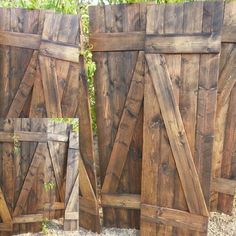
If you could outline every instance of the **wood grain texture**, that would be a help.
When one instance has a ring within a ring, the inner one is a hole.
[[[141,219],[148,222],[148,221],[153,222],[154,222],[166,225],[171,225],[176,227],[189,229],[195,231],[203,232],[205,233],[207,232],[208,218],[183,211],[168,208],[160,207],[153,206],[151,205],[143,204],[141,205],[142,209]]]
[[[220,73],[218,81],[218,86],[217,109],[215,126],[216,128],[213,150],[212,176],[213,180],[213,191],[211,195],[211,209],[214,211],[219,211],[228,214],[232,214],[233,202],[233,198],[232,194],[233,188],[231,182],[235,180],[235,152],[236,148],[235,143],[236,143],[235,134],[235,104],[235,83],[236,83],[235,76],[236,71],[235,66],[235,61],[236,53],[234,35],[235,35],[236,17],[236,4],[232,2],[225,4],[224,15],[224,20],[222,36],[222,49],[220,59]],[[229,191],[229,186],[232,187],[231,191]]]
[[[143,102],[144,82],[144,52],[139,52],[133,76],[131,82],[124,108],[116,135],[113,148],[111,153],[110,160],[109,164],[107,168],[106,175],[102,188],[102,193],[115,193],[117,190],[122,172],[127,159],[127,156],[131,142],[134,130],[141,108]]]
[[[185,195],[189,210],[193,213],[208,216],[208,212],[200,184],[197,172],[194,164],[193,159],[186,135],[180,112],[179,112],[172,88],[171,82],[166,65],[164,58],[159,55],[152,55],[148,54],[146,58],[156,95],[159,102],[163,118],[167,132],[168,136],[175,160],[178,171]]]
[[[97,65],[97,68],[95,76],[96,104],[98,131],[98,138],[101,180],[103,184],[107,168],[115,140],[116,135],[125,105],[125,101],[127,96],[138,55],[138,51],[122,51],[122,44],[118,45],[117,39],[115,39],[117,48],[112,49],[106,52],[94,52],[94,59]],[[146,4],[142,4],[126,5],[90,7],[90,27],[91,35],[99,36],[100,33],[107,33],[112,37],[113,32],[119,37],[123,33],[127,33],[129,37],[133,37],[133,32],[145,32],[146,10]],[[139,194],[140,190],[142,145],[142,115],[143,111],[141,108],[135,127],[135,131],[132,136],[131,143],[128,151],[127,160],[124,166],[117,190],[118,192],[127,193]],[[114,209],[110,207],[103,208],[104,220],[104,226],[123,227],[139,228],[139,212],[135,210]],[[128,40],[125,45],[129,46]],[[130,185],[131,182],[135,184]],[[107,44],[109,48],[111,46]]]
[[[213,35],[207,36],[209,35],[189,36],[176,35],[172,36],[172,35],[168,36],[150,35],[146,34],[145,47],[145,51],[148,53],[169,53],[173,54],[178,53],[191,53],[189,54],[198,53],[219,53],[220,51],[220,36],[218,35]]]
[[[68,132],[71,128],[66,124],[56,123],[47,119],[25,119],[8,119],[6,120],[0,119],[0,129],[1,135],[5,130],[5,136],[10,139],[0,140],[1,145],[0,154],[0,190],[0,212],[1,224],[0,230],[1,235],[8,235],[3,231],[7,230],[12,234],[16,234],[30,232],[40,232],[42,223],[46,216],[49,220],[63,217],[65,208],[64,202],[62,202],[65,198],[65,189],[64,187],[66,178],[65,167],[67,162],[68,138]],[[78,204],[78,180],[69,197],[70,205],[69,210],[73,206],[72,202],[76,199]],[[60,141],[53,139],[47,141],[47,133],[50,137],[54,136],[64,137]],[[78,141],[71,144],[72,150],[78,149]],[[54,186],[50,188],[46,187],[50,184]],[[54,145],[52,150],[52,144]]]
[[[0,71],[2,79],[0,92],[2,95],[0,105],[0,116],[12,118],[17,117],[77,117],[78,86],[79,66],[79,50],[78,48],[80,37],[79,15],[67,15],[57,14],[51,11],[28,10],[22,9],[7,9],[1,8],[0,45]],[[67,106],[70,101],[73,101],[73,105]],[[74,96],[69,97],[69,93]],[[61,69],[65,66],[64,70]]]
[[[79,217],[78,206],[79,208],[79,166],[80,168],[79,161],[79,149],[72,149],[70,148],[71,144],[70,143],[74,138],[77,139],[77,143],[79,142],[78,139],[78,132],[77,135],[73,137],[73,133],[70,133],[69,145],[67,163],[66,178],[65,199],[65,213],[77,212],[77,216]],[[64,230],[68,231],[69,230],[78,230],[79,228],[79,223],[78,218],[75,220],[67,219],[67,217],[65,214],[64,229]],[[70,198],[72,194],[73,198]]]
[[[219,54],[208,53],[199,55],[193,48],[192,52],[175,51],[173,48],[173,52],[168,51],[164,51],[161,56],[164,61],[157,70],[152,70],[155,63],[155,50],[152,55],[146,51],[146,57],[149,62],[150,67],[145,76],[144,111],[144,139],[143,172],[142,179],[141,212],[143,203],[155,206],[181,210],[187,212],[191,212],[191,208],[188,203],[188,199],[185,194],[184,185],[175,156],[177,152],[173,147],[168,127],[174,127],[174,121],[167,121],[165,115],[171,115],[171,109],[167,106],[168,101],[167,97],[161,101],[157,97],[156,101],[147,97],[151,94],[155,95],[155,91],[151,90],[153,82],[157,84],[156,89],[159,90],[159,96],[165,95],[172,97],[170,105],[176,107],[176,111],[172,117],[179,117],[182,124],[175,127],[182,127],[185,134],[178,133],[181,137],[181,148],[187,148],[190,161],[195,173],[194,181],[198,179],[197,183],[202,205],[201,210],[194,213],[207,216],[207,212],[209,207],[211,162],[213,142],[214,128],[214,118],[216,111],[216,88],[219,64]],[[177,37],[180,41],[185,37],[215,34],[218,41],[217,43],[220,47],[220,30],[222,21],[223,3],[209,3],[195,2],[191,3],[168,4],[160,6],[147,6],[147,21],[146,34],[153,38],[152,44],[155,44],[155,39],[164,38],[174,39],[178,42]],[[141,218],[141,234],[148,235],[206,235],[206,231],[198,232],[190,227],[178,227],[178,225],[167,221],[163,224],[154,214],[154,218],[150,221],[143,221]],[[195,200],[195,207],[200,203],[199,196]],[[161,82],[163,78],[168,78],[168,84]],[[200,139],[200,136],[208,137],[209,134],[209,139]],[[166,73],[161,72],[164,65]],[[193,183],[188,186],[193,189]],[[183,168],[190,170],[190,166]],[[149,186],[153,180],[153,187]],[[207,219],[205,223],[205,229],[207,226]],[[211,82],[206,79],[211,77]],[[166,103],[165,106],[160,103]],[[181,155],[181,161],[184,155]],[[192,196],[188,197],[193,200]],[[201,109],[205,106],[205,110]],[[179,138],[175,137],[175,141]],[[213,67],[218,69],[213,70]]]

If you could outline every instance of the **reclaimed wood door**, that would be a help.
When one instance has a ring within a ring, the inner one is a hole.
[[[0,91],[0,117],[14,118],[19,117],[78,117],[79,72],[79,51],[78,47],[80,38],[79,15],[68,15],[58,14],[51,11],[46,11],[18,9],[12,9],[0,8],[0,84],[1,82]]]
[[[146,67],[144,97],[144,127],[141,206],[141,235],[207,235],[208,216],[210,193],[212,152],[214,131],[214,120],[216,111],[217,83],[219,66],[219,55],[221,44],[220,35],[223,11],[223,2],[196,2],[194,3],[185,3],[147,6],[147,19],[145,49]]]
[[[218,81],[218,88],[217,107],[215,127],[216,129],[215,134],[213,154],[212,175],[212,187],[211,206],[212,211],[219,211],[228,214],[232,214],[234,196],[236,188],[236,110],[236,64],[235,66],[236,58],[236,2],[225,3],[224,16],[224,20],[222,32],[222,45],[220,61],[220,73]]]

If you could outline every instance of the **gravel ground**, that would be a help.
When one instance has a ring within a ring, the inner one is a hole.
[[[218,213],[211,213],[211,216],[209,221],[208,236],[236,236],[236,211],[235,209],[232,216]],[[61,225],[57,224],[55,221],[50,225],[49,230],[47,235],[51,235],[72,236],[79,236],[77,235],[84,236],[134,236],[138,236],[140,231],[132,229],[103,228],[102,233],[100,234],[93,233],[91,232],[81,228],[79,232],[78,231],[74,232],[65,232],[62,230]],[[44,234],[40,233],[36,233],[38,234],[21,234],[21,236],[41,236]]]

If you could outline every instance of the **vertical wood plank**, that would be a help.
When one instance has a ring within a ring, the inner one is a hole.
[[[60,100],[58,84],[56,71],[55,68],[55,60],[44,56],[39,56],[40,69],[42,78],[42,81],[45,99],[47,113],[47,117],[62,117],[62,114]]]

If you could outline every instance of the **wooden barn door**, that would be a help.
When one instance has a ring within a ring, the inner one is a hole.
[[[144,97],[144,129],[142,185],[141,202],[141,235],[199,235],[207,235],[207,229],[211,176],[211,165],[214,129],[214,122],[216,107],[217,84],[219,65],[219,55],[221,43],[220,38],[220,33],[222,21],[223,3],[219,2],[196,2],[165,5],[153,5],[147,6],[147,23],[145,49],[146,67]]]

